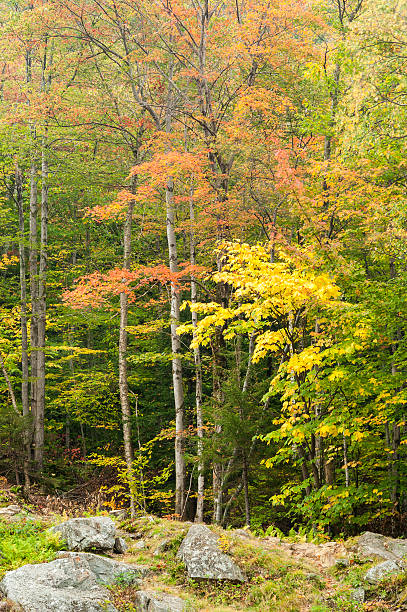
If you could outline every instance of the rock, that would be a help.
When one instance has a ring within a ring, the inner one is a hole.
[[[349,559],[345,558],[337,558],[335,562],[335,567],[339,569],[343,569],[348,567],[350,566],[350,562]]]
[[[0,601],[0,612],[24,612],[22,608],[17,604],[15,604],[9,600],[4,600]]]
[[[79,563],[83,562],[88,565],[91,572],[95,575],[97,582],[102,584],[109,585],[119,582],[120,583],[132,584],[137,582],[141,578],[145,577],[150,573],[147,567],[130,564],[126,564],[107,557],[103,557],[92,553],[61,551],[58,555],[59,558],[68,558],[73,559]]]
[[[146,542],[145,541],[141,539],[142,540],[139,540],[135,543],[132,546],[132,550],[142,550],[146,548],[147,548]]]
[[[109,515],[120,520],[122,520],[126,518],[127,516],[127,510],[125,509],[114,509],[116,510],[111,510],[109,513]]]
[[[9,505],[9,506],[1,508],[0,509],[0,516],[12,516],[20,513],[24,511],[22,509],[20,506],[16,505]]]
[[[368,557],[378,557],[385,560],[392,560],[396,562],[401,561],[407,554],[407,540],[401,539],[396,539],[371,532],[364,532],[359,538],[357,544],[357,551],[361,556]]]
[[[10,600],[22,606],[25,612],[88,612],[118,612],[110,600],[110,592],[99,584],[87,561],[81,558],[67,557],[47,563],[31,565],[27,564],[15,570],[7,572],[0,583],[0,589]]]
[[[364,603],[365,599],[365,590],[363,587],[359,587],[350,592],[350,599],[355,602],[358,603]]]
[[[183,612],[187,610],[192,610],[187,605],[185,601],[178,597],[165,593],[148,590],[144,591],[138,591],[136,594],[136,598],[135,602],[137,611],[142,612]]]
[[[171,547],[171,540],[167,539],[165,539],[158,545],[154,551],[154,556],[160,556]]]
[[[312,562],[323,568],[329,568],[334,567],[338,558],[346,558],[348,553],[342,542],[327,542],[322,544],[318,544],[303,542],[288,542],[282,541],[279,543],[275,542],[275,538],[266,537],[264,540],[272,543],[282,549],[294,558]]]
[[[268,536],[262,540],[272,545],[280,546],[278,545],[280,545],[282,541],[280,537],[272,536]]]
[[[118,537],[115,539],[114,548],[114,552],[118,554],[125,554],[125,551],[126,553],[128,547],[124,538]]]
[[[71,519],[58,525],[51,527],[50,532],[55,533],[59,533],[62,539],[66,541],[68,549],[74,551],[85,551],[89,550],[108,551],[113,551],[115,545],[116,535],[116,527],[111,518],[102,516],[103,517],[77,518]]]
[[[126,534],[129,538],[139,540],[137,539],[141,539],[143,536],[143,534],[139,532],[135,532],[131,533],[128,533]]]
[[[233,534],[238,536],[240,537],[249,538],[253,538],[253,536],[248,530],[240,528],[241,529],[235,529],[233,532]]]
[[[391,560],[387,560],[369,569],[364,578],[368,582],[372,584],[378,583],[384,578],[393,574],[397,574],[401,572],[402,568],[398,564]]]
[[[222,552],[218,545],[218,539],[216,535],[205,526],[197,524],[191,526],[177,553],[177,558],[185,563],[187,570],[188,576],[193,579],[227,580],[239,582],[247,581],[240,569],[231,558]]]

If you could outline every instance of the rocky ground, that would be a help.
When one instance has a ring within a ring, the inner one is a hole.
[[[345,542],[327,542],[319,544],[293,539],[269,537],[259,538],[242,529],[229,530],[144,516],[135,520],[127,520],[117,512],[110,515],[72,518],[53,515],[46,518],[32,514],[15,504],[0,509],[0,588],[3,598],[0,602],[0,610],[34,612],[174,612],[201,611],[230,612],[240,610],[284,612],[304,611],[315,612],[368,610],[373,611],[407,611],[407,576],[404,565],[407,554],[407,540],[396,540],[368,532]]]

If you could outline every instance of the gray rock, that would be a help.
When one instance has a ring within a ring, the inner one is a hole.
[[[12,601],[22,606],[25,612],[88,612],[118,612],[110,600],[110,592],[98,583],[95,576],[86,560],[67,557],[47,563],[31,565],[27,564],[15,570],[7,572],[0,583],[0,590]]]
[[[218,546],[218,539],[216,535],[205,526],[197,524],[191,526],[177,553],[177,558],[186,564],[188,576],[193,579],[227,580],[239,582],[247,581],[240,569],[229,556],[223,553]]]
[[[154,556],[160,556],[166,551],[170,548],[171,542],[172,541],[168,539],[164,539],[156,548],[154,551]]]
[[[185,612],[193,608],[188,607],[185,601],[178,597],[165,593],[148,590],[144,591],[138,591],[136,594],[136,598],[135,602],[138,612]]]
[[[91,517],[89,518],[74,518],[50,528],[50,532],[55,533],[59,533],[62,539],[66,541],[68,549],[74,551],[85,551],[89,550],[108,551],[113,551],[115,545],[116,535],[116,526],[110,517]]]
[[[0,602],[0,612],[24,612],[20,605],[14,603],[9,600],[3,600],[1,601]]]
[[[407,554],[407,540],[401,539],[396,539],[371,532],[364,532],[359,538],[357,544],[357,550],[360,555],[366,557],[377,557],[386,560],[401,561]]]
[[[355,589],[350,593],[350,599],[355,602],[358,603],[363,603],[365,600],[365,590],[363,587],[359,587]]]
[[[335,562],[335,567],[339,569],[343,569],[349,567],[350,565],[350,560],[346,558],[338,558]]]
[[[22,509],[20,506],[16,505],[8,505],[10,506],[0,508],[0,517],[1,515],[8,516],[12,516],[20,513],[24,511]]]
[[[147,546],[145,540],[141,539],[142,540],[139,540],[135,543],[132,546],[132,550],[142,550],[147,548]]]
[[[379,582],[383,579],[393,574],[397,574],[401,572],[402,568],[398,564],[391,560],[387,560],[369,569],[364,578],[368,583],[375,584]]]
[[[232,533],[240,537],[248,538],[252,538],[254,537],[249,531],[245,529],[239,528],[240,529],[235,529]]]
[[[146,577],[149,573],[148,568],[138,565],[122,563],[110,558],[101,556],[91,553],[61,551],[58,555],[59,558],[69,558],[74,560],[79,563],[82,562],[88,565],[90,570],[95,576],[97,582],[106,585],[111,585],[117,582],[131,584],[137,583],[139,579]]]
[[[129,538],[137,540],[142,538],[143,536],[143,534],[139,532],[135,532],[133,533],[128,533],[126,534]]]
[[[127,514],[127,510],[125,509],[114,509],[116,510],[111,510],[109,513],[109,515],[120,520],[122,520],[126,518]]]
[[[115,540],[114,548],[114,552],[118,554],[124,554],[127,550],[128,547],[125,540],[121,537],[117,537]]]

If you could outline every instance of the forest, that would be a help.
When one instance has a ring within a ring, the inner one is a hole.
[[[24,496],[42,495],[100,510],[126,508],[133,517],[149,513],[167,518],[239,527],[249,525],[254,531],[299,529],[331,537],[356,535],[365,529],[395,536],[405,535],[407,509],[406,430],[407,314],[407,1],[393,0],[1,0],[0,16],[0,476]]]

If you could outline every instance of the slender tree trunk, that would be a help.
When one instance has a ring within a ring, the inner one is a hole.
[[[172,361],[172,370],[176,425],[175,450],[176,489],[175,502],[175,514],[182,517],[184,508],[185,486],[184,436],[184,396],[182,376],[182,365],[180,356],[181,352],[181,345],[180,338],[177,333],[177,329],[180,319],[180,299],[178,289],[172,281],[171,286],[171,307],[170,311],[171,321],[171,347],[173,356]],[[178,265],[176,239],[175,232],[175,218],[173,198],[173,179],[168,178],[166,188],[167,237],[169,252],[169,261],[170,271],[174,273],[178,271]]]
[[[344,459],[345,479],[345,485],[348,489],[350,482],[349,468],[348,451],[348,447],[347,438],[345,434],[343,434],[343,443]]]
[[[38,239],[37,216],[38,212],[37,193],[37,167],[35,159],[35,152],[32,153],[30,172],[30,203],[29,226],[30,237],[29,244],[29,268],[31,311],[30,340],[30,401],[34,427],[37,411],[37,382],[38,372],[37,368],[38,356]]]
[[[250,508],[250,504],[248,484],[248,465],[246,452],[244,449],[242,452],[243,468],[242,473],[243,491],[244,489],[245,512],[245,522],[246,526],[250,527],[251,523]]]
[[[204,436],[202,406],[202,370],[200,350],[198,346],[194,347],[195,381],[196,415],[198,442],[198,473],[197,504],[195,518],[195,522],[203,522],[204,504],[204,487],[205,483],[204,474],[203,449],[203,440]],[[195,214],[193,200],[193,192],[191,188],[190,199],[190,262],[193,267],[196,263],[196,252],[194,228],[195,222]],[[194,275],[191,273],[191,305],[197,304],[197,286]],[[192,311],[193,337],[195,338],[198,321],[198,316],[196,312]]]
[[[222,350],[224,341],[221,329],[217,329],[215,335],[213,342],[214,359],[213,360],[213,394],[216,412],[224,402],[224,396],[222,386],[222,381],[226,366]],[[215,459],[212,470],[213,478],[213,496],[214,500],[213,513],[213,522],[221,524],[222,512],[224,490],[224,485],[227,479],[228,475],[224,468],[223,464],[217,459]],[[216,413],[214,417],[215,423],[215,434],[218,438],[222,432],[222,428],[218,421],[218,417]],[[230,468],[232,463],[230,460],[229,464]]]
[[[36,409],[34,417],[34,461],[39,471],[42,471],[44,455],[44,427],[45,405],[45,355],[46,333],[46,287],[47,265],[48,229],[48,152],[47,133],[45,133],[42,142],[42,151],[41,174],[42,183],[41,194],[41,218],[40,241],[39,273],[38,278],[38,308],[37,355]]]
[[[0,354],[0,368],[4,377],[9,394],[13,410],[19,416],[21,416],[17,403],[13,388],[1,353]]]
[[[122,422],[125,457],[130,494],[130,513],[133,518],[135,514],[133,454],[131,422],[131,412],[129,398],[129,394],[127,370],[127,359],[128,337],[127,333],[128,315],[128,295],[123,291],[120,295],[120,319],[119,342],[119,384],[122,418]],[[130,270],[131,264],[131,243],[132,221],[134,206],[134,201],[130,201],[128,206],[124,228],[123,238],[124,246],[123,269]]]
[[[250,527],[251,523],[250,508],[250,504],[248,482],[248,474],[249,472],[247,455],[245,447],[242,450],[242,460],[243,462],[242,477],[245,505],[245,520],[246,526]],[[253,354],[255,347],[255,335],[251,334],[249,342],[249,352],[247,369],[242,389],[243,395],[247,394],[251,376]],[[241,417],[243,420],[244,416],[242,411]]]
[[[20,298],[20,316],[21,338],[21,356],[22,378],[21,388],[22,408],[23,416],[26,421],[24,436],[25,455],[24,462],[24,488],[27,492],[30,486],[29,465],[31,460],[30,433],[28,425],[29,405],[29,371],[28,348],[27,296],[26,266],[25,231],[23,197],[23,179],[21,171],[16,162],[15,171],[15,177],[16,199],[19,221],[19,242]]]
[[[172,281],[170,289],[171,296],[170,312],[171,322],[172,377],[175,409],[175,481],[175,514],[182,518],[184,512],[185,492],[185,470],[184,447],[184,395],[182,375],[181,350],[181,342],[176,330],[180,321],[180,296],[176,284]],[[172,177],[167,178],[165,195],[166,201],[166,229],[170,270],[173,274],[178,272],[178,260],[175,227],[174,186]],[[170,134],[172,130],[173,98],[171,85],[169,84],[165,123],[166,133]],[[171,62],[170,69],[170,80],[171,80],[173,67]]]

